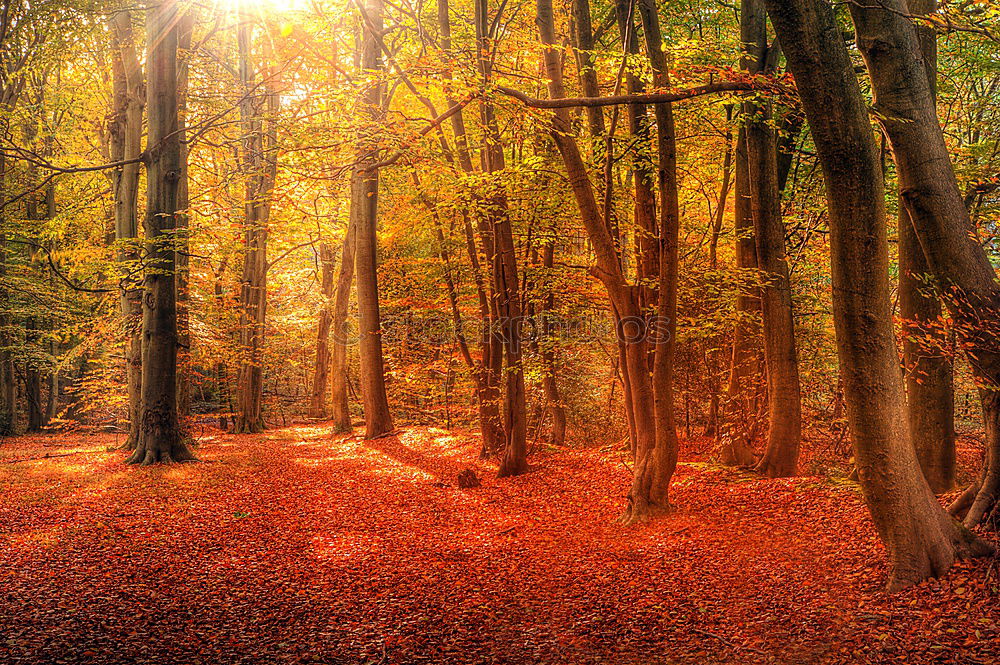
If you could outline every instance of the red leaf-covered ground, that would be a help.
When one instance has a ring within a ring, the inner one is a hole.
[[[325,426],[296,426],[258,436],[204,435],[198,464],[151,468],[126,468],[111,436],[37,436],[7,440],[0,449],[0,663],[969,663],[1000,663],[1000,573],[996,562],[961,563],[947,578],[890,597],[883,592],[884,555],[854,486],[810,477],[774,481],[692,462],[681,463],[674,487],[677,512],[645,526],[624,528],[616,524],[629,476],[617,453],[564,449],[533,456],[533,474],[497,481],[490,466],[477,460],[475,439],[438,430],[414,429],[384,440],[333,439]],[[462,491],[454,481],[460,469],[476,467],[484,485]]]

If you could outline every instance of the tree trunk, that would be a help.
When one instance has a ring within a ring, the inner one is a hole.
[[[945,573],[958,557],[987,554],[992,548],[949,517],[939,505],[923,477],[910,440],[891,313],[882,168],[854,67],[830,7],[824,0],[764,0],[803,101],[825,177],[829,209],[834,321],[848,416],[862,490],[889,559],[889,590],[896,590]]]
[[[731,130],[727,129],[726,138],[726,147],[724,155],[722,180],[709,243],[709,268],[713,273],[718,267],[717,249],[725,214],[727,201],[732,182],[733,139]],[[713,438],[719,436],[720,394],[721,389],[720,370],[720,359],[721,353],[718,348],[713,348],[707,353],[706,362],[709,375],[709,411],[704,434]],[[731,120],[732,106],[727,106],[727,122]],[[713,343],[712,347],[717,347],[719,343]]]
[[[331,323],[334,334],[330,361],[332,410],[331,415],[334,431],[342,433],[352,431],[348,397],[348,372],[347,353],[349,332],[347,328],[347,319],[351,290],[354,274],[357,228],[352,217],[346,231],[341,254],[341,262],[338,268]]]
[[[896,0],[885,0],[883,10],[851,8],[858,36],[858,44],[870,72],[874,94],[874,107],[891,144],[899,175],[901,197],[930,269],[943,288],[945,302],[955,321],[957,335],[966,352],[973,373],[981,389],[988,453],[983,479],[975,499],[964,518],[966,525],[972,526],[990,517],[1000,496],[1000,384],[1000,341],[995,323],[1000,317],[1000,290],[992,264],[978,239],[956,178],[937,115],[934,93],[917,31],[909,18],[907,5]],[[929,7],[916,5],[923,12]]]
[[[651,379],[654,399],[655,447],[649,452],[645,479],[636,479],[632,494],[634,507],[642,490],[669,482],[676,468],[679,447],[675,424],[673,392],[679,259],[679,197],[677,175],[677,151],[675,126],[671,103],[654,104],[655,121],[657,132],[657,157],[656,180],[660,194],[659,223],[656,242],[657,282],[656,319],[647,334],[654,353]],[[663,49],[663,42],[655,0],[638,0],[638,8],[645,37],[645,44],[653,75],[653,84],[658,89],[670,89],[668,62]],[[638,470],[642,459],[636,461]]]
[[[754,464],[753,443],[758,437],[760,426],[760,399],[763,386],[763,373],[759,317],[761,310],[760,291],[756,284],[756,277],[749,285],[747,276],[757,269],[756,243],[753,226],[748,151],[745,126],[738,131],[735,156],[734,198],[736,249],[736,266],[739,271],[740,286],[736,299],[736,321],[733,334],[732,357],[727,389],[725,397],[721,454],[722,462],[727,465],[748,466]]]
[[[242,12],[238,29],[239,69],[243,93],[240,103],[240,115],[243,128],[243,168],[246,180],[244,246],[245,252],[241,283],[239,335],[241,357],[237,377],[237,408],[234,431],[238,433],[255,433],[265,430],[262,402],[265,324],[267,301],[267,262],[266,255],[271,196],[273,191],[277,168],[276,126],[274,117],[278,109],[278,94],[273,90],[274,83],[266,72],[260,85],[264,92],[257,92],[257,78],[252,59],[251,44],[253,25],[249,16]]]
[[[552,137],[563,159],[569,182],[580,211],[582,221],[592,242],[597,264],[590,270],[605,286],[615,314],[623,359],[621,370],[629,389],[629,401],[636,461],[628,508],[622,520],[627,523],[648,519],[652,514],[669,509],[669,485],[673,470],[669,462],[671,451],[658,448],[653,389],[648,362],[648,332],[645,319],[638,306],[637,290],[625,282],[616,244],[601,212],[581,154],[572,133],[567,109],[559,109],[553,114]],[[551,0],[537,0],[537,23],[541,41],[545,47],[543,54],[550,99],[565,98],[559,51],[556,43]]]
[[[137,161],[114,169],[111,173],[115,238],[119,248],[117,256],[123,274],[120,306],[123,324],[129,423],[129,433],[122,448],[134,451],[139,438],[142,367],[142,290],[138,246],[138,192],[141,164]],[[109,156],[110,161],[136,160],[142,152],[143,114],[146,94],[142,69],[137,56],[130,11],[118,11],[110,17],[109,23],[112,45],[113,106],[108,120]]]
[[[379,171],[377,166],[378,152],[377,146],[368,145],[360,135],[358,157],[351,181],[351,219],[356,228],[356,247],[357,295],[359,314],[361,389],[366,423],[366,438],[376,438],[390,433],[394,428],[386,396],[377,277],[377,222]],[[365,15],[361,56],[361,70],[378,75],[384,69],[378,43],[383,27],[383,0],[364,0]],[[376,120],[381,116],[382,86],[380,80],[368,85],[361,99],[362,113],[372,120]]]
[[[502,352],[502,375],[504,382],[502,405],[502,417],[504,442],[498,476],[503,477],[519,475],[528,471],[527,454],[526,398],[522,364],[521,309],[519,281],[515,249],[506,193],[502,185],[494,183],[490,194],[484,197],[483,215],[489,228],[489,239],[486,243],[492,286],[493,309],[496,316],[493,327],[495,333],[490,343],[494,359]],[[482,124],[486,135],[481,155],[484,172],[491,174],[505,170],[505,158],[493,106],[487,99],[480,104]],[[490,82],[492,63],[489,55],[492,46],[489,35],[489,21],[487,0],[476,0],[474,4],[479,71],[484,84]]]
[[[481,320],[480,350],[476,384],[476,394],[482,443],[481,456],[485,459],[500,452],[504,445],[503,422],[500,408],[501,392],[499,377],[502,370],[502,349],[494,335],[496,300],[491,294],[492,279],[488,285],[481,268],[480,251],[489,262],[486,248],[479,247],[467,212],[463,212],[463,225],[466,238],[466,246],[476,286]],[[451,117],[451,122],[459,165],[465,174],[475,174],[467,138],[463,112],[459,111]],[[442,46],[446,53],[451,50],[451,33],[448,0],[438,0],[438,15]],[[492,233],[482,214],[476,216],[482,244],[492,246]],[[455,100],[449,96],[448,105],[455,106]],[[474,201],[478,201],[477,193],[469,192]]]
[[[330,331],[333,317],[332,304],[334,292],[334,251],[327,242],[320,242],[319,257],[321,268],[321,287],[322,301],[317,328],[316,354],[308,414],[313,418],[322,419],[327,416],[327,401],[331,361],[330,342]]]
[[[177,58],[178,33],[176,0],[165,0],[147,13],[148,122],[147,205],[145,221],[147,271],[144,280],[142,334],[142,380],[139,440],[127,463],[146,465],[194,460],[193,456],[181,436],[176,407],[177,331],[174,240],[179,182],[184,172],[178,131]]]
[[[561,446],[565,444],[567,421],[566,410],[562,401],[557,381],[557,367],[556,350],[557,338],[554,334],[552,319],[555,302],[555,294],[551,285],[547,285],[541,308],[541,330],[543,338],[541,352],[543,368],[542,386],[546,401],[546,405],[551,421],[550,445]],[[551,275],[554,264],[555,229],[552,229],[553,237],[546,242],[542,254],[542,264],[546,271],[547,277]]]
[[[770,104],[747,102],[744,107],[752,214],[758,266],[764,279],[761,289],[762,329],[767,380],[768,440],[765,452],[755,470],[771,477],[791,476],[796,474],[801,436],[801,399],[796,351],[789,271],[785,256],[778,163],[778,142]],[[767,44],[766,15],[760,0],[742,0],[741,19],[741,39],[747,52],[744,58],[751,74],[771,73],[778,58],[777,43]]]

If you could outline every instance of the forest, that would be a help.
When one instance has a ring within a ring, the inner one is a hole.
[[[751,664],[1000,663],[1000,5],[990,0],[81,0],[3,0],[0,9],[0,663],[394,663]]]

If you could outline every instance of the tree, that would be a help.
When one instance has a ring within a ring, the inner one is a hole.
[[[764,282],[760,288],[768,405],[768,440],[766,450],[756,469],[769,477],[791,476],[796,473],[801,435],[801,401],[788,265],[785,258],[785,231],[782,219],[778,163],[778,142],[770,103],[744,103],[746,151],[757,264],[762,273]],[[755,0],[743,0],[740,17],[742,41],[747,52],[744,59],[751,74],[770,74],[775,70],[779,52],[777,43],[767,44],[766,16],[762,5]]]
[[[942,287],[945,301],[955,321],[956,332],[966,354],[980,390],[986,431],[987,453],[982,476],[956,503],[955,513],[965,512],[965,524],[971,526],[990,517],[1000,497],[1000,351],[998,323],[1000,316],[1000,289],[992,263],[978,239],[958,184],[937,116],[933,90],[921,52],[920,42],[905,5],[887,1],[885,10],[852,11],[860,47],[870,73],[877,109],[885,109],[880,121],[890,141],[899,174],[901,196],[908,216],[932,273]]]
[[[317,337],[313,379],[309,407],[309,416],[320,420],[328,415],[327,405],[330,373],[331,354],[329,345],[331,324],[333,319],[332,300],[334,293],[334,251],[328,243],[320,241],[319,256],[321,268],[321,293],[323,298],[317,328]]]
[[[623,274],[615,240],[596,199],[585,164],[571,130],[569,112],[560,107],[553,114],[551,135],[560,153],[585,227],[594,249],[596,264],[590,271],[605,285],[615,315],[617,332],[623,344],[624,360],[621,370],[626,375],[633,427],[634,468],[628,508],[622,520],[627,523],[641,521],[669,508],[669,486],[676,462],[676,432],[657,428],[664,421],[670,401],[661,401],[659,413],[654,405],[654,384],[664,390],[668,385],[652,381],[649,369],[649,342],[653,343],[656,354],[665,349],[671,337],[664,330],[650,331],[639,307],[637,289],[627,283]],[[565,97],[560,57],[555,47],[556,39],[551,0],[538,0],[536,21],[543,46],[543,60],[550,99],[558,100]],[[669,293],[664,293],[664,277],[669,274],[669,261],[662,261],[659,274],[661,294],[658,304],[658,313],[669,306]]]
[[[825,178],[829,208],[834,320],[849,423],[863,494],[889,558],[889,590],[896,590],[945,573],[957,558],[987,554],[992,548],[956,522],[940,507],[923,477],[909,434],[889,298],[887,234],[882,171],[860,86],[830,6],[823,0],[764,1],[794,77],[810,124]]]
[[[267,297],[267,243],[271,201],[277,170],[277,133],[275,117],[279,101],[272,75],[264,65],[262,80],[258,82],[251,51],[253,23],[246,14],[241,13],[238,30],[239,68],[242,95],[239,105],[243,134],[242,167],[246,183],[244,230],[244,258],[241,281],[239,338],[241,355],[237,381],[237,409],[234,430],[239,433],[260,433],[265,427],[262,407],[263,391],[263,360]]]
[[[367,137],[359,136],[357,157],[351,179],[350,223],[356,227],[355,269],[357,273],[357,295],[359,314],[361,389],[366,423],[366,438],[377,438],[391,433],[394,428],[386,394],[377,272],[377,235],[379,179],[378,148]],[[360,66],[366,77],[365,88],[360,100],[361,113],[371,121],[377,121],[381,113],[383,83],[381,77],[383,66],[379,42],[383,26],[383,4],[381,0],[364,0]]]
[[[118,245],[117,257],[123,274],[120,306],[123,325],[126,379],[128,396],[129,433],[123,448],[134,450],[139,438],[142,367],[141,329],[142,323],[142,291],[138,273],[138,193],[141,165],[143,118],[146,91],[133,37],[132,16],[126,9],[113,13],[109,20],[112,48],[113,105],[108,120],[108,157],[112,163],[123,163],[111,171],[115,241]]]
[[[139,439],[128,463],[145,465],[187,461],[195,459],[182,437],[177,413],[176,392],[177,355],[177,321],[175,280],[176,256],[174,244],[177,219],[179,182],[184,172],[178,127],[177,53],[179,8],[176,0],[165,0],[148,11],[146,19],[148,140],[147,173],[147,205],[144,223],[147,261],[144,282],[142,331],[142,378]]]

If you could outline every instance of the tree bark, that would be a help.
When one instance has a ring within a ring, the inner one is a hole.
[[[492,266],[486,247],[492,245],[492,233],[482,214],[476,216],[480,239],[484,247],[479,246],[467,212],[463,212],[463,226],[466,238],[466,247],[476,285],[481,321],[481,333],[479,343],[479,359],[476,382],[476,394],[482,444],[481,455],[484,459],[500,452],[504,446],[503,423],[500,406],[501,399],[500,374],[502,370],[502,349],[495,334],[496,300],[492,294],[492,279],[488,284],[481,269],[480,252]],[[468,142],[463,112],[459,111],[451,117],[458,164],[465,174],[475,174]],[[448,0],[438,0],[438,15],[442,47],[448,53],[451,49],[451,33]],[[469,196],[478,202],[478,193],[470,192]],[[448,104],[453,107],[456,101],[449,96]]]
[[[658,447],[653,390],[648,361],[646,320],[639,309],[637,289],[627,283],[622,273],[616,244],[600,210],[584,161],[572,133],[567,109],[558,109],[553,114],[552,137],[563,159],[569,182],[580,211],[581,219],[592,242],[596,264],[590,271],[604,284],[616,316],[618,336],[622,343],[623,362],[621,370],[629,385],[630,412],[634,423],[634,445],[636,460],[628,507],[621,521],[628,523],[645,520],[654,514],[669,509],[669,486],[673,468],[668,464],[672,451]],[[551,0],[537,0],[537,22],[540,39],[544,47],[543,55],[550,99],[565,98],[560,58],[556,41]]]
[[[178,3],[174,0],[165,0],[147,12],[148,125],[147,204],[145,221],[147,271],[144,280],[142,333],[142,391],[139,440],[127,463],[146,465],[194,460],[193,456],[181,436],[176,407],[177,329],[174,240],[179,182],[184,172],[178,131],[177,54],[178,32],[177,21]]]
[[[749,466],[754,464],[753,442],[758,438],[761,422],[761,394],[764,387],[760,325],[761,309],[760,291],[755,278],[748,284],[747,275],[755,273],[758,266],[751,201],[748,149],[745,126],[738,131],[735,154],[734,197],[734,228],[736,239],[736,261],[740,282],[735,308],[736,320],[733,334],[732,357],[724,405],[721,457],[724,465]]]
[[[796,475],[801,435],[801,402],[789,273],[785,255],[778,162],[778,140],[769,103],[746,102],[744,106],[751,203],[758,266],[764,279],[761,289],[762,329],[767,380],[768,440],[764,455],[756,467],[757,471],[773,478]],[[771,73],[778,59],[777,43],[767,44],[766,15],[760,0],[742,0],[741,31],[747,65],[751,74]]]
[[[244,232],[244,259],[241,282],[239,336],[241,358],[237,376],[237,411],[233,430],[238,433],[255,433],[265,430],[263,411],[263,379],[264,345],[267,299],[267,260],[266,255],[271,198],[277,171],[277,155],[275,115],[278,109],[278,96],[266,64],[263,68],[262,92],[257,92],[257,78],[251,54],[252,21],[246,13],[241,13],[238,30],[239,68],[243,96],[239,105],[243,133],[243,168],[246,181]]]
[[[888,272],[888,250],[882,171],[866,108],[853,65],[831,9],[825,0],[764,0],[805,107],[825,178],[829,209],[834,321],[848,416],[863,494],[889,558],[889,590],[896,590],[945,573],[958,557],[983,555],[992,548],[949,517],[939,505],[923,477],[910,439],[892,321]]]
[[[377,147],[369,145],[359,136],[359,151],[351,182],[351,198],[350,215],[357,232],[356,245],[357,296],[359,313],[361,388],[366,424],[366,438],[375,438],[389,434],[394,429],[386,395],[377,278],[377,220],[379,171],[377,165]],[[383,68],[378,41],[383,27],[383,0],[364,0],[365,16],[360,64],[362,71],[379,75]],[[382,84],[379,80],[369,84],[361,99],[362,113],[372,120],[379,118],[382,99]]]
[[[519,475],[528,471],[527,448],[526,398],[522,364],[521,309],[519,281],[515,249],[506,193],[501,184],[493,184],[491,191],[483,200],[483,214],[490,231],[487,243],[487,258],[489,262],[495,313],[493,345],[497,344],[502,351],[502,375],[504,386],[502,404],[502,417],[504,442],[498,476],[503,477]],[[482,123],[485,133],[484,147],[481,156],[484,172],[490,174],[503,171],[506,165],[493,105],[485,99],[480,105]],[[485,83],[491,80],[492,61],[489,55],[492,45],[489,33],[488,0],[475,0],[475,19],[480,77]]]
[[[317,328],[316,354],[308,414],[313,418],[322,419],[328,415],[327,404],[331,361],[330,332],[333,318],[332,303],[334,292],[334,251],[327,242],[320,242],[319,257],[321,268],[321,289],[322,301]]]
[[[898,0],[884,0],[878,8],[851,7],[860,47],[871,77],[874,94],[874,108],[890,142],[899,175],[901,197],[930,269],[943,288],[945,302],[955,322],[956,332],[981,391],[987,442],[987,461],[977,495],[964,518],[969,527],[991,517],[1000,495],[1000,336],[996,323],[1000,317],[1000,286],[986,252],[976,238],[975,230],[956,178],[937,115],[934,94],[918,33],[908,16],[909,7]]]
[[[123,274],[120,306],[123,324],[129,423],[129,430],[123,449],[134,450],[139,438],[142,366],[142,289],[138,250],[138,192],[141,164],[137,161],[114,169],[111,173],[115,238],[119,248],[117,256]],[[142,69],[137,57],[131,13],[125,10],[114,13],[109,20],[112,48],[113,105],[108,121],[109,159],[114,162],[137,159],[142,151],[143,114],[146,94]]]
[[[332,376],[331,387],[331,418],[335,432],[343,433],[352,431],[348,395],[348,372],[347,353],[349,332],[347,328],[347,318],[352,284],[354,276],[357,228],[352,218],[346,231],[341,254],[341,261],[338,269],[332,313],[333,344],[331,348],[330,371]]]

